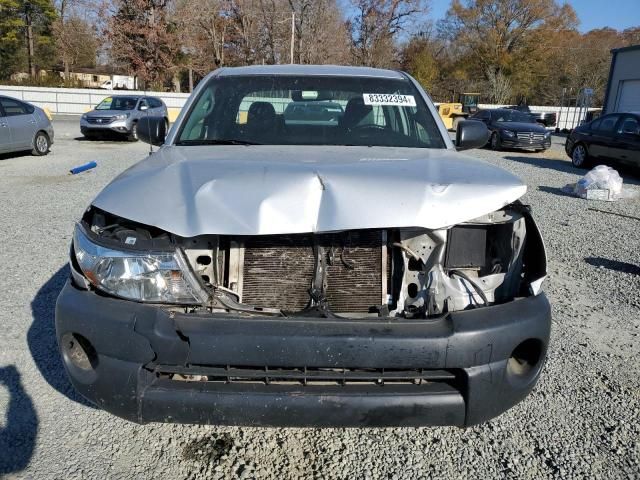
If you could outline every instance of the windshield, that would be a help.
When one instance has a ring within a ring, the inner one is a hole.
[[[499,122],[512,122],[531,123],[535,123],[535,120],[529,115],[525,113],[515,110],[508,110],[497,110],[492,113],[492,117],[494,121]]]
[[[138,98],[136,97],[124,97],[121,96],[117,97],[108,97],[102,100],[95,109],[98,110],[131,110],[135,108]]]
[[[393,146],[401,147],[445,148],[445,143],[431,114],[419,93],[409,80],[400,79],[336,76],[252,76],[213,77],[207,84],[184,119],[176,143],[180,145],[231,144]]]

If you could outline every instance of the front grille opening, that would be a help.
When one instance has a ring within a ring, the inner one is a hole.
[[[401,369],[367,368],[317,367],[274,367],[262,366],[258,367],[246,366],[199,366],[179,367],[159,365],[155,368],[156,377],[175,381],[220,383],[224,384],[241,383],[248,383],[268,385],[296,385],[300,386],[315,385],[375,385],[379,386],[404,384],[409,385],[422,385],[433,382],[441,382],[455,384],[458,380],[459,376],[455,371],[430,369]]]

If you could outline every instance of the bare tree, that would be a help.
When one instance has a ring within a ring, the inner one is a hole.
[[[295,13],[295,59],[296,63],[317,64],[339,64],[348,63],[350,54],[348,30],[343,20],[338,4],[335,0],[289,0],[290,9]]]
[[[505,104],[511,99],[512,93],[511,81],[504,73],[495,71],[495,70],[491,68],[487,70],[486,75],[488,83],[488,97],[491,102],[497,104]]]
[[[128,66],[130,70],[147,84],[157,88],[162,88],[164,81],[175,74],[179,46],[175,25],[170,20],[170,3],[166,0],[116,0],[114,4],[115,9],[108,21],[108,37],[111,43],[111,56],[116,62],[120,62]]]
[[[421,0],[351,0],[352,6],[356,13],[349,21],[348,25],[351,31],[352,39],[352,52],[355,63],[370,66],[391,66],[397,59],[395,42],[398,36],[408,28],[422,14],[426,12],[425,2]]]

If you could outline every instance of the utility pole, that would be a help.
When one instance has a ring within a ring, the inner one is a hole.
[[[30,77],[33,79],[36,75],[36,72],[34,60],[35,53],[34,52],[34,44],[33,31],[32,20],[33,18],[30,4],[27,4],[25,9],[26,31],[27,38],[28,58],[28,64]]]
[[[295,31],[295,11],[292,11],[291,22],[291,30],[290,51],[290,63],[293,64],[294,62],[294,53]]]

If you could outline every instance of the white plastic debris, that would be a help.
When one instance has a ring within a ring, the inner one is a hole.
[[[565,187],[565,190],[581,198],[592,200],[615,201],[623,197],[623,182],[622,178],[616,170],[610,167],[603,165],[598,165],[587,173],[584,177],[574,184],[570,184]]]

